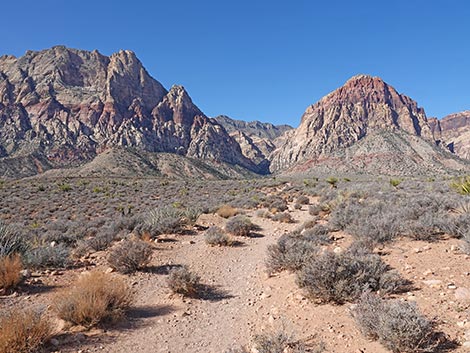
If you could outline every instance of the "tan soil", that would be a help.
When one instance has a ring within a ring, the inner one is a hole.
[[[302,210],[290,211],[298,223],[292,224],[279,223],[254,216],[254,212],[247,213],[262,229],[256,237],[238,239],[244,244],[236,247],[211,247],[205,244],[202,234],[167,237],[167,241],[156,244],[156,251],[149,271],[131,276],[130,280],[136,293],[136,307],[130,314],[129,320],[114,328],[71,333],[59,337],[59,352],[83,352],[222,353],[231,346],[248,345],[253,335],[284,326],[288,332],[295,332],[296,337],[306,339],[314,335],[316,341],[324,341],[328,352],[346,353],[355,352],[388,352],[378,343],[369,341],[360,334],[354,323],[350,313],[350,305],[335,306],[315,304],[308,300],[295,284],[295,276],[286,272],[269,278],[266,274],[264,262],[268,245],[273,243],[283,234],[293,229],[310,218],[304,205]],[[470,260],[456,249],[459,240],[450,239],[434,243],[414,242],[407,240],[399,241],[382,250],[384,260],[413,282],[416,290],[399,296],[406,300],[415,300],[426,315],[439,318],[439,328],[452,338],[462,343],[464,332],[470,328],[469,303],[458,303],[454,297],[455,287],[470,287]],[[166,283],[168,267],[185,264],[202,277],[202,281],[212,289],[200,299],[184,299],[169,292]],[[38,294],[26,294],[1,299],[4,304],[25,304],[50,302],[54,290]],[[82,270],[72,270],[57,276],[49,275],[40,277],[45,285],[65,286]],[[198,222],[202,225],[223,225],[226,220],[214,215],[203,215]],[[338,233],[336,242],[332,247],[345,247],[350,240],[347,235]],[[104,254],[95,254],[93,261],[105,267]],[[440,284],[429,286],[422,281],[433,279],[442,280]],[[461,347],[451,351],[458,353],[468,352]]]

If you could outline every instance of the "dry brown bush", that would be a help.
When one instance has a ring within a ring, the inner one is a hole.
[[[14,309],[0,315],[0,353],[26,353],[37,352],[41,347],[52,335],[53,329],[51,324],[42,311]]]
[[[125,240],[116,244],[110,251],[107,258],[108,262],[112,268],[122,273],[133,273],[146,267],[150,261],[154,250],[150,244],[141,240],[129,239],[130,240]]]
[[[19,255],[11,255],[0,258],[0,292],[2,291],[6,292],[15,287],[21,282],[22,276],[20,272],[22,269],[22,263]]]
[[[132,303],[132,294],[130,288],[123,279],[117,275],[103,272],[95,270],[81,275],[70,289],[67,289],[58,294],[55,301],[55,309],[61,319],[65,320],[74,324],[89,327],[108,322],[114,322],[121,318]]]
[[[216,214],[220,216],[220,217],[227,218],[232,217],[238,214],[238,210],[235,208],[229,205],[223,205],[217,209]]]

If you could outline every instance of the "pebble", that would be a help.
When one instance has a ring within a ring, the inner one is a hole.
[[[435,280],[423,280],[422,282],[426,285],[432,287],[436,287],[441,285],[442,281],[440,280],[439,280],[433,279]]]
[[[470,301],[470,289],[464,287],[460,287],[456,289],[454,295],[456,300],[465,301]]]

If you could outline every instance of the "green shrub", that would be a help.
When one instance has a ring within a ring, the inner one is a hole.
[[[29,246],[25,239],[25,236],[18,231],[16,226],[12,225],[7,225],[0,220],[0,257],[4,257],[16,253],[22,255],[28,250]]]
[[[470,195],[470,176],[468,176],[464,177],[458,178],[453,181],[450,186],[459,193],[463,195]]]

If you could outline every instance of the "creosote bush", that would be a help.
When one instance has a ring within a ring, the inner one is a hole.
[[[200,280],[199,276],[191,272],[187,266],[183,266],[178,268],[172,269],[169,274],[168,281],[168,285],[171,290],[175,293],[180,294],[184,296],[191,297],[197,297],[199,291],[201,286]]]
[[[229,205],[222,205],[217,209],[216,214],[220,216],[220,217],[227,218],[232,217],[238,214],[238,210],[235,208]]]
[[[53,333],[53,327],[42,311],[29,309],[25,310],[15,309],[0,313],[0,352],[5,353],[27,353],[38,352],[43,345],[50,339]]]
[[[233,242],[231,238],[222,228],[216,226],[212,226],[208,228],[204,234],[206,243],[213,246],[229,246],[233,245]]]
[[[22,263],[19,255],[11,255],[0,258],[0,292],[6,292],[16,287],[22,280],[22,276],[20,272],[22,269]]]
[[[225,225],[225,230],[229,233],[236,236],[249,236],[251,232],[258,230],[259,228],[257,225],[253,224],[249,218],[245,216],[240,215],[230,218]]]
[[[55,301],[55,310],[60,318],[76,325],[82,325],[86,327],[90,327],[105,323],[114,322],[121,318],[129,308],[132,302],[132,293],[130,288],[123,279],[117,275],[103,272],[95,270],[81,275],[76,281],[72,287],[64,290],[58,294]]]
[[[122,273],[133,273],[146,267],[151,259],[153,252],[153,248],[149,243],[136,239],[128,239],[120,242],[111,248],[107,258],[109,265],[114,269]]]
[[[304,288],[311,297],[322,302],[330,302],[340,304],[358,299],[365,290],[378,291],[382,293],[393,293],[404,289],[406,282],[399,275],[389,271],[388,265],[383,262],[379,256],[371,254],[355,254],[347,252],[337,254],[331,251],[326,251],[315,256],[312,256],[308,262],[302,267],[298,273],[298,283],[300,287]]]
[[[399,353],[433,352],[437,345],[436,335],[434,331],[434,323],[423,315],[414,303],[396,300],[385,300],[369,293],[364,293],[359,302],[353,311],[353,315],[357,324],[364,335],[371,339],[380,341],[382,345],[394,352]]]

